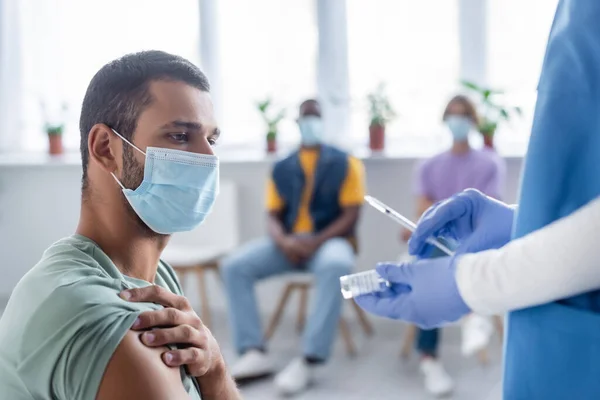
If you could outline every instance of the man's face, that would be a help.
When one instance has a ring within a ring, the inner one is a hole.
[[[214,154],[211,146],[217,139],[219,134],[214,117],[212,101],[209,94],[186,84],[179,82],[157,81],[151,83],[150,90],[153,101],[139,116],[136,129],[131,139],[132,143],[140,149],[145,152],[147,147],[154,147],[167,148],[203,154]],[[122,173],[121,182],[126,188],[135,189],[141,184],[144,174],[145,156],[123,141]],[[147,235],[157,235],[142,222],[123,196],[119,191],[129,211],[141,225]]]

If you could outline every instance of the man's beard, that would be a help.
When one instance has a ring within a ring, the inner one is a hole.
[[[133,190],[139,187],[143,180],[144,174],[144,165],[140,165],[134,158],[132,147],[126,146],[123,150],[123,173],[121,181],[124,187]],[[131,218],[136,224],[141,234],[146,237],[157,237],[162,235],[154,231],[143,222],[124,196],[122,198],[127,212]]]

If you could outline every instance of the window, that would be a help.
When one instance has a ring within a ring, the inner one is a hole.
[[[439,136],[443,110],[448,100],[456,92],[459,74],[458,2],[445,0],[369,0],[348,0],[348,35],[350,80],[352,103],[352,133],[355,140],[366,140],[369,123],[365,99],[367,94],[381,82],[387,83],[387,91],[399,117],[387,127],[388,137],[397,139],[403,146],[410,145],[417,149],[429,148],[436,143]]]
[[[46,142],[43,126],[46,119],[56,119],[63,101],[68,104],[66,132],[64,136],[65,146],[69,149],[76,149],[79,145],[78,122],[81,104],[88,84],[95,72],[106,63],[127,53],[143,50],[158,49],[181,55],[196,63],[199,61],[199,13],[197,0],[180,0],[169,2],[167,6],[164,0],[97,0],[91,1],[69,0],[22,0],[22,29],[21,34],[23,46],[23,78],[24,102],[22,119],[25,133],[23,144],[23,150],[45,150]],[[41,102],[45,105],[43,113]]]
[[[285,142],[297,142],[297,128],[294,121],[300,101],[317,95],[316,77],[318,39],[315,12],[315,0],[296,0],[292,1],[270,0],[219,0],[220,27],[219,38],[222,93],[221,97],[223,134],[222,144],[260,143],[263,147],[266,128],[256,108],[256,102],[271,97],[275,104],[287,110],[287,117],[280,126],[279,140]]]
[[[546,45],[558,0],[489,0],[488,13],[488,76],[490,84],[494,87],[505,91],[507,104],[523,107],[523,118],[517,120],[509,125],[499,129],[497,140],[499,147],[509,149],[516,146],[523,148],[527,143],[531,129],[536,97],[536,89],[543,61]]]

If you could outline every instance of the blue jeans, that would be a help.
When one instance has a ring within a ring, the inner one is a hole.
[[[321,246],[310,260],[301,269],[290,263],[282,252],[270,238],[263,238],[248,244],[222,262],[222,273],[228,299],[230,320],[235,345],[239,354],[250,348],[265,348],[264,337],[260,322],[254,288],[256,281],[276,275],[303,270],[311,271],[314,275],[316,296],[303,333],[303,355],[326,361],[330,353],[337,330],[342,305],[339,278],[351,272],[355,262],[353,249],[347,240],[340,238],[330,239]]]
[[[416,347],[419,352],[424,356],[429,356],[435,358],[437,357],[438,344],[439,340],[440,330],[438,329],[424,330],[419,328],[417,335]]]

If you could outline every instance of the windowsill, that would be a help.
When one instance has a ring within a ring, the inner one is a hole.
[[[0,153],[0,167],[34,167],[38,166],[49,167],[81,166],[80,152],[76,151],[71,151],[57,156],[51,156],[44,152]],[[249,163],[271,163],[289,153],[290,149],[283,150],[275,154],[268,154],[264,151],[239,147],[227,147],[223,146],[215,150],[222,164]],[[410,161],[429,157],[437,153],[425,150],[416,151],[405,148],[396,148],[392,146],[383,152],[373,152],[365,147],[351,151],[354,156],[364,161],[406,160]],[[500,152],[505,159],[523,159],[523,152],[516,150],[512,152]]]

